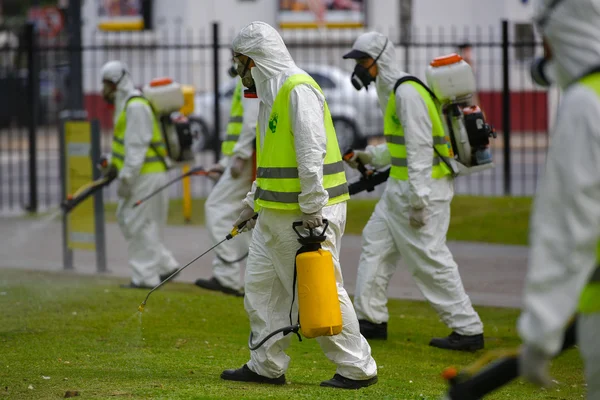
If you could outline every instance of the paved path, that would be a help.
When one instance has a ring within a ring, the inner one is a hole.
[[[508,307],[519,307],[526,268],[528,248],[521,246],[509,246],[451,242],[449,246],[459,266],[464,285],[474,304]],[[13,218],[0,218],[0,277],[2,268],[16,268],[57,271],[62,271],[61,222],[44,219]],[[211,246],[206,231],[203,227],[177,227],[169,226],[166,231],[166,243],[183,265]],[[107,241],[107,259],[110,276],[129,277],[126,247],[117,225],[112,223],[106,225]],[[360,253],[361,237],[347,234],[343,239],[341,257],[345,286],[350,293],[354,291],[357,265]],[[390,297],[408,299],[422,299],[421,295],[401,262],[397,271],[390,283],[389,290]],[[192,282],[199,277],[210,277],[212,256],[210,253],[182,272],[179,281]],[[77,273],[88,274],[95,274],[95,253],[76,251],[74,255],[74,262]]]

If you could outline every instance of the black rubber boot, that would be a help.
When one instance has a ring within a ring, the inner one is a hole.
[[[123,288],[144,289],[152,289],[153,287],[154,286],[138,285],[131,281],[127,284],[121,284],[120,287]]]
[[[359,389],[367,387],[377,383],[379,377],[375,376],[366,380],[353,380],[342,376],[336,373],[332,379],[325,381],[321,382],[319,386],[326,387],[336,388],[343,389]]]
[[[226,370],[221,373],[221,379],[233,381],[246,382],[262,383],[267,384],[280,385],[284,385],[286,382],[284,374],[276,378],[270,378],[262,376],[252,371],[244,364],[241,368],[234,370]]]
[[[162,282],[171,276],[177,269],[175,269],[172,271],[164,274],[160,274],[159,277],[161,282]],[[179,274],[178,272],[171,280],[175,279]]]
[[[224,286],[213,276],[210,280],[203,279],[199,279],[195,281],[195,285],[201,288],[209,290],[218,291],[226,294],[233,295],[237,297],[243,297],[244,293],[240,291]]]
[[[382,323],[380,324],[376,324],[366,320],[359,320],[360,333],[367,339],[383,340],[387,340],[387,322]]]
[[[484,348],[484,339],[483,334],[471,335],[469,336],[465,335],[461,335],[453,331],[449,336],[442,338],[432,338],[429,345],[435,347],[443,349],[462,351],[476,351]]]

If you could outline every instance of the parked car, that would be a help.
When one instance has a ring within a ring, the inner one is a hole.
[[[340,68],[326,65],[301,65],[300,68],[304,69],[318,83],[325,94],[337,134],[339,145],[342,151],[353,146],[362,146],[366,143],[366,139],[373,136],[379,136],[383,134],[383,119],[375,90],[365,91],[366,90],[356,91],[350,81],[350,73]],[[190,117],[192,131],[198,139],[197,146],[198,150],[210,148],[214,142],[214,94],[210,92],[196,94],[195,100],[195,111]],[[221,86],[220,93],[220,139],[224,137],[229,115],[232,96],[237,81],[234,77]]]

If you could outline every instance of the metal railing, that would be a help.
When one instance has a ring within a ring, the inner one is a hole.
[[[231,53],[230,44],[236,32],[222,35],[217,24],[202,29],[176,27],[170,31],[114,32],[99,32],[83,37],[81,46],[70,47],[65,38],[49,42],[36,36],[32,27],[26,27],[19,35],[19,45],[0,47],[0,188],[0,212],[46,209],[61,202],[58,160],[58,113],[67,107],[71,77],[75,76],[68,61],[73,52],[79,53],[82,60],[82,83],[85,108],[90,118],[99,119],[102,129],[102,148],[109,152],[114,117],[101,98],[100,69],[107,60],[120,59],[129,65],[133,79],[139,87],[160,76],[169,76],[182,83],[196,87],[196,109],[192,117],[193,129],[197,136],[197,163],[208,166],[219,157],[220,137],[228,116],[232,84],[226,72],[230,65]],[[532,49],[528,53],[537,52],[541,44],[520,42],[510,36],[511,23],[504,22],[497,27],[472,30],[468,35],[475,57],[473,64],[477,79],[480,105],[500,136],[490,145],[497,168],[456,180],[457,193],[480,195],[533,195],[545,160],[552,94],[535,88],[528,77],[527,60],[515,59],[516,50],[525,47]],[[339,140],[346,145],[364,146],[368,142],[377,142],[382,136],[382,118],[374,88],[357,93],[351,86],[349,78],[353,63],[340,57],[351,47],[355,34],[332,34],[320,36],[307,32],[283,32],[283,37],[296,63],[313,75],[324,91],[334,119]],[[398,67],[423,79],[426,66],[434,57],[456,51],[465,34],[414,30],[410,42],[403,40],[395,44]],[[192,181],[193,197],[206,197],[213,184],[199,176]],[[106,201],[116,201],[115,187],[105,191]],[[174,186],[170,193],[172,197],[181,197],[182,186]],[[381,189],[361,197],[377,196]],[[357,176],[349,172],[349,180]],[[399,36],[392,32],[389,39]]]

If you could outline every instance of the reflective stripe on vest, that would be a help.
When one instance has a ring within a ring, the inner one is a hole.
[[[584,288],[581,294],[578,308],[580,312],[585,314],[594,313],[600,313],[600,239],[597,244],[596,253],[596,262],[597,266],[588,283]],[[579,81],[579,83],[595,92],[600,99],[600,71],[586,76]]]
[[[152,111],[153,119],[153,130],[151,142],[146,153],[143,165],[139,174],[161,173],[166,171],[165,159],[168,155],[161,131],[156,118]],[[125,156],[125,150],[124,141],[126,133],[126,110],[129,104],[136,102],[144,103],[152,109],[148,100],[141,97],[134,97],[127,102],[123,110],[120,114],[115,125],[112,143],[112,156],[111,163],[120,171],[124,164]]]
[[[261,144],[260,132],[257,125],[257,171],[255,199],[255,209],[266,208],[293,210],[299,210],[298,197],[301,193],[301,188],[296,159],[293,132],[289,115],[289,97],[292,90],[298,84],[309,84],[321,91],[318,85],[310,76],[303,74],[296,74],[288,78],[277,94],[273,105],[263,143]],[[329,195],[328,205],[339,203],[349,199],[348,189],[344,167],[331,116],[327,103],[324,105],[324,122],[327,142],[323,168],[323,186]]]
[[[385,138],[391,155],[392,165],[390,172],[390,177],[400,180],[408,180],[408,165],[406,157],[406,146],[403,127],[396,113],[396,95],[392,91],[388,102],[384,119],[384,126]],[[433,143],[437,151],[444,157],[450,157],[449,149],[451,145],[450,140],[446,135],[443,126],[438,107],[427,90],[418,83],[412,81],[408,81],[402,84],[412,85],[419,93],[427,105],[429,117],[432,123],[432,129]],[[432,176],[436,180],[452,174],[451,169],[442,161],[432,147],[431,151],[433,159]]]
[[[243,129],[243,114],[244,112],[242,100],[242,91],[243,87],[241,79],[239,78],[233,93],[229,119],[227,127],[227,135],[222,143],[221,150],[222,155],[227,156],[231,156],[236,143]]]

